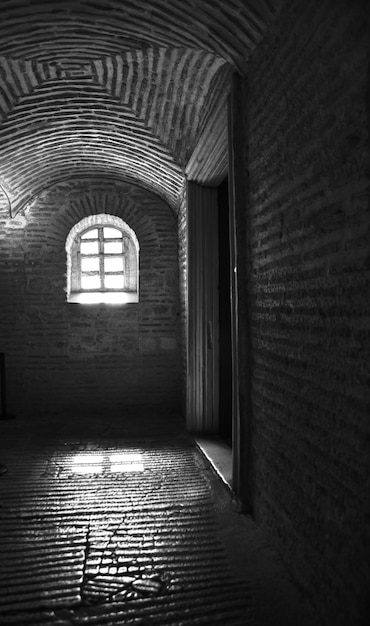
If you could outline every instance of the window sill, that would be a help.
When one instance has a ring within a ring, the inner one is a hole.
[[[119,304],[134,303],[139,301],[139,296],[137,292],[83,292],[79,293],[71,293],[67,299],[68,303],[91,304],[112,304],[114,305]]]

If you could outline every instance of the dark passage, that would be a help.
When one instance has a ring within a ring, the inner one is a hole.
[[[219,389],[220,413],[219,434],[222,439],[231,446],[232,442],[232,364],[231,341],[231,319],[230,296],[230,256],[228,180],[226,179],[218,188],[219,222],[219,312],[220,334],[220,370]]]

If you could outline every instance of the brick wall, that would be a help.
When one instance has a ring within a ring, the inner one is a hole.
[[[186,188],[184,187],[182,198],[180,205],[178,217],[178,248],[179,270],[180,307],[181,340],[182,351],[182,387],[183,391],[182,396],[182,412],[185,416],[186,408],[186,396],[187,374],[187,345],[188,341],[187,332],[188,317],[187,306],[187,215],[186,192]]]
[[[244,88],[244,105],[249,151],[245,177],[249,178],[248,218],[250,235],[252,344],[252,385],[255,510],[257,519],[268,530],[289,570],[317,611],[317,624],[354,626],[366,619],[370,581],[368,540],[369,504],[369,278],[369,109],[369,31],[368,2],[295,0],[287,3],[273,28],[253,54]]]
[[[6,353],[8,380],[9,410],[16,413],[42,411],[91,411],[120,410],[130,407],[144,406],[178,410],[181,391],[178,320],[179,297],[178,293],[177,234],[176,220],[168,206],[156,196],[138,187],[122,184],[77,181],[58,185],[39,196],[23,217],[8,220],[6,202],[2,198],[0,234],[1,241],[0,264],[1,297],[0,318],[0,350]],[[82,217],[103,212],[119,216],[136,232],[140,246],[140,303],[122,306],[82,305],[66,303],[66,264],[65,241],[70,230]]]

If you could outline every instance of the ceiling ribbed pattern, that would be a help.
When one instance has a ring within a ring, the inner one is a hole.
[[[198,129],[198,139],[186,167],[185,172],[188,179],[209,186],[218,186],[228,173],[229,156],[228,151],[228,98],[230,91],[230,72],[222,71],[216,75],[206,103],[205,112]]]
[[[209,91],[213,76],[225,62],[213,55],[200,51],[185,49],[169,49],[161,48],[156,50],[150,49],[138,50],[127,53],[123,56],[107,57],[93,61],[92,66],[96,80],[103,85],[106,91],[118,98],[121,103],[128,106],[151,130],[176,157],[179,164],[184,165],[193,146],[206,95]]]
[[[212,182],[224,174],[227,149],[226,102],[231,68],[243,69],[251,51],[262,36],[276,9],[268,0],[194,0],[190,3],[182,0],[129,1],[125,0],[27,0],[2,0],[0,7],[0,182],[15,215],[41,190],[70,177],[94,176],[135,182],[161,195],[174,208],[178,207],[187,163],[195,179],[201,162],[200,182]]]

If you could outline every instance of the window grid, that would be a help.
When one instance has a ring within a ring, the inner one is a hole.
[[[107,228],[100,226],[89,229],[81,234],[79,243],[78,262],[79,275],[81,283],[80,290],[85,292],[92,291],[106,292],[121,291],[126,287],[125,246],[126,238],[123,233],[116,228]],[[122,270],[107,270],[105,266],[105,260],[110,259],[118,260],[122,262]],[[99,269],[89,270],[83,269],[83,261],[86,259],[98,259],[99,263]],[[90,253],[82,251],[88,243],[89,244],[98,243],[97,250]],[[107,252],[104,250],[109,249],[109,244],[117,244],[121,244],[121,251]],[[91,287],[84,286],[84,279],[97,278],[96,282],[90,280]],[[120,281],[112,281],[110,277],[119,277]],[[112,236],[112,230],[120,234],[116,237]],[[91,237],[88,236],[90,230],[95,234]],[[108,230],[105,237],[105,230]]]

